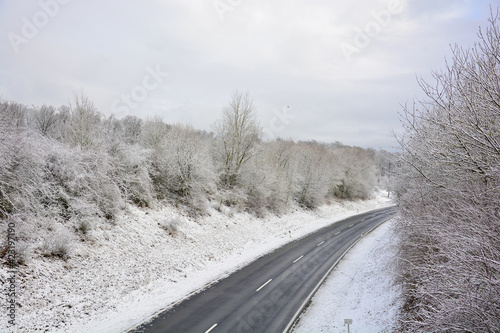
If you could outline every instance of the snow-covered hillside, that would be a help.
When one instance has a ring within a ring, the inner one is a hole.
[[[161,309],[209,283],[226,275],[271,250],[344,217],[389,204],[389,200],[381,194],[374,199],[366,201],[335,201],[314,211],[299,210],[280,217],[275,216],[259,219],[249,214],[226,211],[221,213],[215,209],[210,209],[210,215],[195,221],[181,215],[180,211],[170,208],[154,209],[139,209],[131,205],[118,217],[115,225],[101,225],[90,230],[86,241],[74,244],[66,261],[52,257],[38,257],[31,260],[27,266],[20,266],[18,274],[19,285],[16,332],[121,332]],[[0,320],[0,331],[7,332],[7,319]],[[5,281],[7,274],[6,268],[1,269],[1,278]]]

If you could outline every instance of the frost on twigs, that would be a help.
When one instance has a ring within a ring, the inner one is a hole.
[[[54,233],[48,234],[45,238],[40,248],[41,254],[46,257],[54,257],[66,260],[70,257],[71,251],[71,235],[69,235],[67,231],[61,230]]]
[[[215,154],[220,176],[220,181],[223,187],[227,188],[231,188],[240,184],[241,178],[244,174],[246,167],[256,153],[256,146],[262,135],[262,129],[256,118],[256,111],[253,102],[248,93],[243,93],[235,91],[228,106],[223,109],[222,118],[216,121],[214,125],[215,139]]]
[[[433,73],[435,83],[419,82],[427,98],[411,107],[405,107],[401,114],[405,130],[399,138],[402,150],[400,174],[396,188],[401,214],[400,232],[401,244],[399,265],[401,280],[405,294],[405,303],[401,316],[400,326],[404,331],[419,332],[495,332],[500,326],[500,216],[498,206],[500,199],[500,106],[500,39],[499,12],[494,12],[486,31],[479,33],[480,40],[471,50],[455,46],[452,50],[454,54],[443,71]]]

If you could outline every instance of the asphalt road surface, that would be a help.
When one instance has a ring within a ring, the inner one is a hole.
[[[342,220],[305,237],[290,243],[259,259],[224,279],[219,281],[187,299],[167,309],[139,326],[127,331],[149,333],[170,332],[174,333],[189,332],[197,333],[238,332],[287,332],[305,307],[311,297],[343,255],[365,234],[383,222],[393,217],[396,213],[395,206],[372,211]]]

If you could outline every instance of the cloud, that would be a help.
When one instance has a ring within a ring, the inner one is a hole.
[[[235,89],[248,90],[253,97],[263,123],[269,122],[278,110],[289,104],[299,116],[279,134],[298,139],[313,139],[374,147],[390,145],[392,139],[386,134],[399,126],[397,115],[399,105],[419,95],[415,76],[428,76],[430,70],[442,67],[444,56],[449,54],[449,44],[457,42],[469,45],[476,39],[477,26],[485,24],[490,10],[486,1],[467,1],[439,2],[424,0],[402,1],[402,12],[392,15],[387,24],[377,23],[374,14],[388,9],[388,1],[380,0],[329,1],[282,0],[272,1],[219,1],[230,7],[221,14],[214,5],[218,1],[149,1],[145,2],[109,0],[98,1],[46,0],[27,2],[5,0],[0,2],[0,47],[4,50],[0,59],[0,96],[28,104],[66,104],[74,92],[84,91],[105,115],[113,112],[113,101],[141,85],[148,68],[158,66],[169,74],[155,90],[127,113],[141,116],[161,115],[166,121],[189,123],[198,128],[209,130]],[[12,32],[22,35],[23,23],[44,9],[42,4],[61,2],[58,10],[39,31],[15,52],[7,36]],[[357,32],[374,27],[368,42],[348,62],[339,45],[343,43],[354,43]]]

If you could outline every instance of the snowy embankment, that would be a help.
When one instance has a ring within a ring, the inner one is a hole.
[[[358,242],[340,262],[313,298],[311,304],[303,314],[293,331],[294,333],[347,332],[347,325],[343,325],[345,319],[351,319],[350,333],[360,333],[389,332],[394,325],[402,301],[401,290],[395,281],[394,263],[397,255],[396,238],[394,231],[394,219],[383,224]]]
[[[147,317],[214,280],[222,278],[260,256],[290,241],[348,216],[391,204],[386,197],[379,194],[375,199],[355,202],[335,201],[314,211],[299,210],[281,217],[273,216],[259,219],[249,214],[226,211],[222,213],[212,208],[209,216],[193,220],[183,216],[181,211],[168,207],[157,209],[140,209],[129,205],[114,225],[103,224],[91,229],[82,241],[72,243],[69,258],[65,261],[51,257],[35,257],[26,266],[19,267],[16,321],[15,330],[7,326],[7,319],[4,312],[0,325],[0,332],[122,332]],[[0,268],[1,280],[7,277],[6,268]]]

